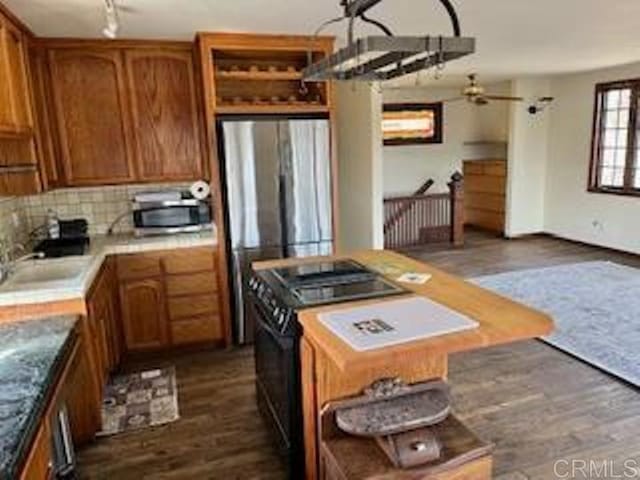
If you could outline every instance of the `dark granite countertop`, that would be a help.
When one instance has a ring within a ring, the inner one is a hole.
[[[0,324],[0,480],[17,478],[19,468],[30,445],[33,436],[36,432],[49,396],[75,338],[74,328],[77,318],[73,316],[62,316],[5,324]]]

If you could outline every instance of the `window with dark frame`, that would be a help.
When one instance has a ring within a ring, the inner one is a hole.
[[[596,87],[592,147],[592,155],[590,173],[589,190],[595,192],[640,195],[640,134],[639,115],[640,79],[597,84]]]

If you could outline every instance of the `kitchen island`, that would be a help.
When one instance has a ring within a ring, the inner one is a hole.
[[[361,251],[349,255],[329,257],[322,260],[335,260],[351,258],[395,282],[404,273],[428,274],[431,278],[423,284],[397,283],[419,297],[426,297],[477,322],[477,327],[455,333],[420,339],[372,350],[356,351],[324,325],[319,319],[319,315],[363,305],[371,305],[395,300],[391,299],[374,299],[300,310],[298,320],[302,328],[300,352],[306,474],[307,479],[324,478],[321,465],[321,415],[331,403],[358,395],[375,381],[384,378],[400,378],[408,384],[447,378],[448,357],[451,353],[473,350],[549,334],[553,328],[553,322],[547,315],[503,297],[430,266],[391,251]],[[317,258],[279,260],[257,264],[257,269],[288,266],[306,262],[318,262]],[[490,472],[490,457],[489,462],[481,467]],[[488,478],[477,471],[474,478]]]

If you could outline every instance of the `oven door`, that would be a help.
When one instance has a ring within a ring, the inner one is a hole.
[[[278,449],[282,455],[295,457],[295,452],[302,451],[302,422],[299,381],[298,346],[299,339],[294,336],[285,336],[274,330],[264,319],[262,310],[253,295],[251,304],[255,321],[255,336],[254,343],[257,397],[259,410],[276,438]]]

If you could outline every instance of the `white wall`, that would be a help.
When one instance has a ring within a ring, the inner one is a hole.
[[[550,82],[546,78],[522,78],[512,81],[512,95],[524,97],[526,102],[510,102],[510,124],[509,135],[506,219],[505,232],[508,237],[543,232],[545,228],[545,200],[549,120],[550,116],[548,110],[533,115],[529,114],[527,108],[531,99],[550,95]]]
[[[382,98],[377,89],[364,82],[336,82],[336,98],[337,142],[339,169],[339,200],[340,208],[338,248],[341,252],[359,249],[383,248],[383,220],[382,141],[381,120]]]
[[[508,108],[505,102],[496,102],[480,107],[461,101],[445,103],[443,111],[443,144],[436,144],[401,146],[388,146],[383,148],[384,158],[384,196],[393,196],[411,194],[429,178],[433,178],[436,182],[429,192],[445,192],[451,175],[457,170],[462,170],[462,159],[482,158],[489,156],[505,156],[501,149],[465,146],[463,142],[482,140],[506,142],[508,134]],[[421,88],[383,90],[384,101],[391,103],[431,102],[459,96],[461,88]],[[505,94],[509,92],[509,83],[503,83],[487,86],[492,93]]]
[[[548,232],[567,238],[629,251],[640,254],[640,198],[587,192],[595,83],[640,77],[640,62],[630,65],[578,74],[556,77],[552,79],[552,93],[556,98],[551,107],[551,124],[549,140],[549,163],[547,173],[546,216],[545,226]]]

